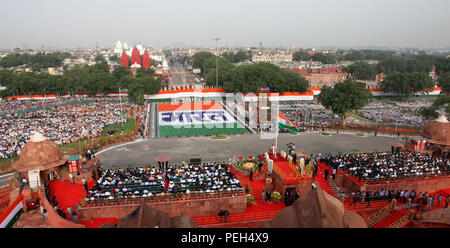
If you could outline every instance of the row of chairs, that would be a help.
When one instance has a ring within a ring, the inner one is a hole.
[[[96,198],[93,200],[83,200],[80,204],[80,206],[85,207],[104,206],[109,205],[113,205],[134,204],[139,203],[142,198],[147,202],[162,202],[166,201],[187,200],[204,199],[224,197],[229,197],[235,195],[242,195],[245,193],[241,188],[240,190],[216,192],[214,193],[195,193],[187,194],[183,193],[171,194],[167,194],[163,196],[159,195],[155,195],[151,197],[143,197],[139,196],[133,197],[114,197],[111,201],[107,198]]]

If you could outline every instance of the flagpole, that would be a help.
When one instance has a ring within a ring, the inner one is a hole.
[[[11,165],[13,164],[13,160],[12,156],[13,150],[12,152],[13,148],[12,150],[12,143],[10,147],[11,148],[10,151]]]
[[[275,121],[276,134],[275,147],[274,157],[276,160],[277,156],[277,149],[278,137],[279,121],[279,109],[277,109],[277,117],[275,119],[276,123]]]

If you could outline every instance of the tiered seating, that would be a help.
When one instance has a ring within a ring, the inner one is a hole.
[[[170,165],[165,173],[166,179],[162,178],[165,176],[159,170],[152,168],[114,169],[108,169],[89,192],[85,200],[86,205],[119,202],[123,200],[136,200],[141,198],[160,201],[162,196],[165,199],[194,198],[212,196],[228,196],[232,194],[244,192],[239,180],[230,172],[228,164],[222,163],[205,163],[201,165],[188,165],[178,166]]]
[[[231,169],[231,172],[242,182],[252,188],[253,194],[255,201],[256,205],[248,206],[246,212],[236,213],[231,213],[227,219],[227,223],[233,223],[253,221],[264,220],[269,220],[273,218],[279,211],[287,206],[283,203],[270,203],[266,202],[263,204],[261,204],[261,197],[265,181],[266,180],[256,180],[250,181],[248,174],[247,176],[239,174],[236,170]],[[198,225],[202,226],[209,225],[216,225],[220,224],[220,220],[218,215],[211,215],[209,216],[203,216],[191,217],[196,221]]]
[[[361,185],[362,183],[369,184],[393,183],[401,181],[429,180],[446,177],[450,172],[450,160],[433,157],[432,155],[424,155],[419,153],[401,152],[396,153],[382,152],[375,152],[371,153],[343,154],[326,156],[320,160],[333,168],[338,169],[352,176],[351,179],[355,179],[357,183]]]
[[[168,189],[168,193],[178,193],[189,194],[192,192],[207,193],[211,193],[223,191],[243,191],[241,184],[231,172],[227,163],[209,163],[205,163],[201,165],[193,165],[183,166],[176,168],[170,168],[168,171],[169,184]]]

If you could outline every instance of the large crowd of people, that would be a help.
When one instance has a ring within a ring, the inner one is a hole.
[[[84,139],[97,137],[106,126],[128,121],[121,113],[125,113],[133,106],[127,102],[111,101],[104,99],[91,99],[91,101],[79,102],[72,102],[61,105],[49,105],[42,109],[25,109],[21,112],[14,112],[13,108],[17,107],[17,100],[2,102],[2,108],[8,107],[7,111],[8,113],[0,117],[0,159],[5,159],[20,155],[20,151],[25,144],[35,132],[39,132],[59,145],[75,142]],[[23,101],[25,105],[27,101]]]
[[[348,172],[359,180],[364,180],[386,182],[394,181],[402,179],[411,179],[436,177],[450,174],[450,159],[446,158],[440,158],[418,153],[398,151],[400,152],[383,152],[361,153],[348,154],[330,155],[324,157],[320,160],[335,169]]]
[[[359,112],[359,116],[369,121],[376,122],[380,125],[396,126],[422,127],[430,121],[421,116],[418,111],[423,107],[427,107],[431,105],[432,101],[425,99],[419,99],[414,101],[404,102],[378,100],[372,101],[361,109]],[[298,127],[307,128],[325,128],[336,127],[342,123],[342,118],[334,113],[330,109],[326,109],[320,103],[283,103],[278,105],[280,110],[289,120],[295,123]],[[348,125],[360,125],[364,122],[357,119],[348,118],[345,123]]]
[[[429,122],[424,118],[418,114],[413,114],[406,111],[401,110],[394,108],[390,109],[368,109],[360,111],[360,115],[366,119],[382,124],[403,126],[420,127],[424,126]]]
[[[391,202],[394,198],[399,204],[405,203],[408,208],[411,209],[415,208],[417,212],[421,211],[422,213],[435,207],[448,207],[449,197],[438,193],[420,192],[416,192],[416,190],[409,191],[407,190],[395,190],[381,189],[377,191],[355,191],[351,192],[348,196],[350,200],[350,205],[355,207],[361,204],[367,203],[366,207],[370,207],[372,201],[386,201]],[[343,202],[346,199],[341,199]]]
[[[224,162],[207,162],[209,163],[196,164],[169,165],[157,168],[155,167],[117,168],[105,169],[99,174],[99,178],[96,183],[87,193],[86,201],[93,201],[101,199],[106,200],[116,200],[126,198],[152,198],[156,196],[169,196],[202,194],[206,194],[218,192],[226,192],[231,193],[244,191],[240,182],[230,170],[228,164]]]

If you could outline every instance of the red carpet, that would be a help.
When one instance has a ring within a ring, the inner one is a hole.
[[[408,214],[409,210],[405,209],[400,209],[402,210],[395,210],[391,212],[388,216],[377,223],[370,228],[386,228],[393,223],[407,214]]]
[[[292,180],[285,180],[284,184],[297,184],[300,179],[293,179],[296,178],[297,178],[297,172],[289,167],[289,162],[288,160],[281,157],[281,154],[277,154],[277,158],[275,160],[273,155],[269,155],[270,159],[274,160],[274,161],[280,170],[284,173],[286,178],[293,178]]]
[[[450,188],[446,188],[448,189],[441,189],[438,191],[436,192],[439,194],[444,196],[445,197],[450,197]]]
[[[58,203],[59,208],[65,211],[68,206],[70,206],[74,209],[73,207],[81,201],[86,195],[85,191],[82,184],[72,184],[69,180],[61,181],[57,180],[49,181],[49,185],[51,198],[55,196]],[[88,181],[87,183],[89,189],[92,188],[96,181]]]
[[[328,181],[332,173],[332,169],[326,165],[322,163],[319,162],[319,167],[317,172],[317,176],[313,180],[318,183],[320,188],[325,191],[332,196],[333,196],[339,200],[341,200],[340,198],[335,196],[333,189],[329,186]],[[345,192],[347,196],[345,199],[344,204],[345,209],[350,210],[356,210],[365,209],[369,208],[368,204],[367,202],[361,203],[357,203],[356,207],[352,204],[351,203],[351,197],[348,196],[350,192]],[[377,208],[381,208],[389,204],[391,202],[385,201],[372,201],[370,204],[370,208]],[[324,177],[325,173],[324,174],[325,169],[328,169],[329,173],[328,179],[326,181]],[[400,203],[397,205],[401,205]]]

